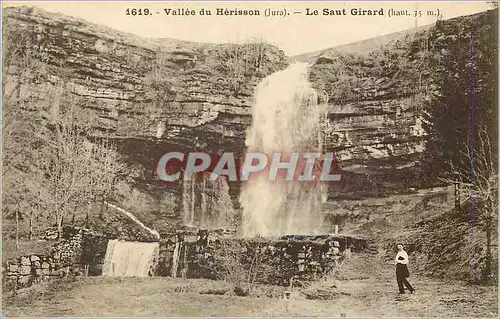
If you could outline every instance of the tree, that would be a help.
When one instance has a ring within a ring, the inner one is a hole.
[[[432,85],[439,88],[425,106],[425,128],[429,135],[427,144],[425,158],[428,169],[426,173],[432,179],[437,177],[446,178],[451,171],[451,165],[466,169],[469,161],[462,151],[464,141],[474,141],[477,137],[477,132],[483,129],[491,136],[496,136],[497,128],[496,99],[498,60],[497,62],[496,30],[489,20],[496,20],[497,10],[473,19],[460,22],[439,21],[431,31],[429,38],[434,51],[440,53],[433,55],[429,62],[431,70],[435,74]],[[497,140],[490,138],[493,155],[492,162],[497,164]],[[470,143],[469,148],[475,147]]]
[[[485,273],[487,277],[491,275],[491,233],[496,223],[498,176],[497,166],[498,162],[497,125],[497,108],[496,91],[498,87],[497,71],[498,65],[496,39],[496,30],[492,21],[497,21],[498,10],[494,10],[458,21],[438,21],[436,27],[432,29],[429,38],[436,53],[429,63],[435,75],[434,84],[440,89],[426,105],[426,130],[430,133],[425,156],[429,170],[425,174],[432,179],[451,184],[459,184],[460,188],[467,194],[472,206],[470,221],[471,227],[483,227],[487,237],[486,251],[487,259]]]
[[[216,56],[217,60],[214,68],[224,75],[228,85],[234,96],[238,96],[245,84],[251,82],[254,77],[259,74],[261,67],[267,63],[266,56],[267,45],[260,39],[255,40],[255,41],[243,44],[220,45]]]
[[[53,126],[51,131],[44,136],[44,145],[40,150],[37,159],[38,166],[43,174],[44,191],[46,196],[41,197],[45,202],[45,206],[49,208],[56,222],[60,234],[64,218],[77,207],[90,204],[95,201],[102,201],[111,194],[118,174],[123,170],[124,166],[116,151],[107,140],[91,142],[87,137],[88,133],[77,118],[81,111],[73,105],[79,104],[70,101],[61,113],[52,113],[59,118],[53,119]]]
[[[471,147],[471,143],[464,143],[464,149],[461,153],[463,157],[469,159],[467,164],[459,166],[450,161],[451,172],[450,177],[441,179],[449,184],[453,184],[458,183],[461,193],[467,195],[462,198],[463,202],[470,202],[473,208],[471,214],[476,215],[471,217],[472,226],[481,226],[486,231],[486,256],[485,279],[487,279],[492,275],[491,266],[492,262],[491,243],[492,232],[498,223],[498,200],[497,196],[498,192],[498,176],[497,167],[493,160],[494,158],[489,136],[486,130],[482,129],[478,134],[478,141]]]
[[[58,70],[59,83],[43,90],[49,93],[45,100],[38,92],[39,84],[44,82],[52,70],[48,63],[48,56],[41,48],[44,39],[35,38],[37,33],[30,30],[35,27],[11,22],[4,29],[3,106],[2,139],[3,153],[3,218],[15,218],[17,226],[20,219],[30,218],[30,238],[35,218],[41,215],[54,218],[60,233],[64,217],[79,206],[111,196],[114,190],[114,184],[118,175],[123,169],[124,165],[112,143],[106,139],[91,139],[89,120],[84,118],[88,101],[67,91],[68,73]],[[19,226],[15,236],[19,238]]]
[[[87,224],[88,226],[90,209],[93,202],[101,202],[101,205],[113,195],[119,175],[125,170],[125,165],[118,153],[115,146],[108,140],[101,140],[93,143],[92,148],[92,156],[89,164],[90,172],[87,176],[89,186],[87,189],[87,203],[88,207],[87,212]]]
[[[246,286],[247,293],[251,289],[257,278],[265,269],[265,259],[268,253],[266,250],[267,246],[261,243],[256,243],[249,240],[242,239],[238,240],[232,240],[222,239],[220,243],[213,252],[215,261],[214,268],[216,278],[225,280],[234,284],[237,289],[246,289],[241,286]]]
[[[19,221],[29,217],[30,223],[30,237],[33,233],[32,227],[38,211],[34,189],[38,188],[31,177],[32,168],[29,162],[33,155],[32,150],[37,148],[37,139],[33,137],[41,118],[36,111],[37,98],[31,93],[29,88],[31,84],[41,82],[48,72],[45,62],[47,56],[39,50],[32,38],[32,34],[24,27],[17,25],[10,25],[3,29],[4,49],[3,79],[2,92],[3,96],[2,149],[3,205],[2,217],[6,219],[14,218],[16,222],[16,241],[19,241]]]
[[[26,159],[29,155],[25,147],[33,143],[32,134],[36,124],[39,119],[34,111],[36,102],[36,98],[29,93],[28,84],[41,82],[47,71],[46,64],[42,62],[47,58],[34,45],[29,33],[17,27],[6,27],[3,34],[5,43],[2,92],[3,96],[2,144],[3,148],[3,176],[15,169],[26,170]]]

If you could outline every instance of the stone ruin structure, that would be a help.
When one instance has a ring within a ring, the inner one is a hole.
[[[252,267],[257,267],[256,262],[258,261],[262,274],[255,270],[255,281],[268,284],[288,285],[293,281],[308,281],[320,278],[333,269],[352,254],[364,251],[375,253],[376,249],[371,240],[366,237],[334,234],[326,235],[290,235],[270,238],[266,237],[243,238],[234,236],[234,232],[222,230],[214,231],[198,230],[178,231],[174,234],[162,234],[160,241],[160,253],[156,275],[189,278],[200,278],[225,279],[221,275],[224,271],[222,264],[229,259],[233,259],[245,269]]]
[[[106,247],[108,239],[102,234],[87,229],[67,226],[63,230],[63,234],[61,240],[54,244],[50,253],[46,255],[35,254],[27,256],[23,256],[10,260],[4,261],[2,266],[2,286],[4,291],[15,290],[27,287],[39,282],[68,276],[95,275],[99,275],[102,267],[102,261],[106,252]]]
[[[234,261],[244,270],[253,269],[252,282],[283,285],[318,279],[328,273],[351,254],[361,252],[376,252],[376,248],[371,240],[365,237],[334,234],[328,235],[292,235],[270,238],[257,237],[249,238],[236,237],[234,231],[222,230],[210,231],[206,230],[190,229],[161,235],[159,242],[159,257],[152,266],[153,271],[148,275],[190,278],[226,279],[225,263]],[[24,256],[4,262],[2,274],[4,290],[14,290],[30,286],[35,283],[71,275],[76,276],[82,275],[95,276],[102,275],[109,238],[105,235],[83,228],[69,226],[64,228],[63,238],[54,245],[50,254]]]

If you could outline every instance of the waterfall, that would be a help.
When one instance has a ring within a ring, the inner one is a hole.
[[[191,181],[191,191],[189,205],[190,203],[190,220],[188,225],[193,226],[195,223],[195,203],[196,195],[195,190],[196,182],[195,178],[192,178]]]
[[[179,263],[180,254],[182,246],[182,242],[176,242],[173,254],[172,260],[171,277],[176,278],[177,276],[178,267]]]
[[[322,105],[318,107],[318,96],[308,80],[308,65],[304,63],[295,63],[284,70],[273,74],[264,79],[257,87],[255,95],[255,102],[252,109],[252,124],[247,132],[246,139],[247,151],[268,153],[278,152],[285,154],[307,150],[317,152],[322,150],[321,119],[323,114]],[[322,224],[321,207],[325,200],[326,189],[324,185],[313,182],[289,181],[280,180],[269,181],[267,174],[261,174],[244,182],[240,196],[240,202],[243,210],[242,221],[242,232],[244,236],[252,236],[256,235],[267,236],[304,233],[312,234],[320,232]]]
[[[159,243],[157,242],[150,243],[142,242],[133,242],[114,240],[110,240],[108,243],[102,274],[103,276],[124,277],[146,277],[154,274],[154,269],[158,260],[159,254]]]
[[[183,187],[182,201],[183,205],[183,225],[205,229],[233,228],[233,218],[235,214],[232,202],[229,193],[229,187],[226,181],[222,176],[213,181],[208,179],[209,174],[200,174],[190,180],[183,180]]]
[[[160,238],[160,236],[158,232],[146,226],[139,220],[138,220],[136,216],[129,212],[117,206],[104,201],[104,202],[106,205],[115,209],[122,213],[131,219],[142,228],[147,231],[158,239]]]
[[[184,225],[193,227],[195,223],[194,208],[195,195],[194,188],[195,179],[193,178],[190,180],[185,180],[182,182],[183,190],[182,194],[183,218],[183,223]]]

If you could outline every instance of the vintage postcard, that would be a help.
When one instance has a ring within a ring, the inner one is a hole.
[[[498,1],[136,1],[3,1],[2,10],[2,317],[327,317],[331,318],[456,317],[498,318]]]

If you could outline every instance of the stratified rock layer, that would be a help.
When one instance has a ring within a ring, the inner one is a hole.
[[[177,186],[166,187],[154,179],[155,164],[164,153],[171,151],[207,150],[214,153],[244,151],[245,128],[251,124],[251,109],[254,87],[264,77],[287,66],[289,62],[282,51],[265,43],[233,44],[202,44],[169,39],[147,39],[117,31],[74,18],[48,12],[35,8],[17,7],[6,9],[6,41],[15,42],[18,34],[28,34],[28,45],[45,70],[36,80],[23,82],[19,91],[22,98],[30,101],[31,118],[47,118],[53,109],[64,107],[64,101],[75,101],[82,109],[80,118],[81,124],[90,128],[92,137],[113,139],[128,162],[129,180],[119,185],[122,190],[117,202],[127,202],[124,206],[132,211],[148,213],[142,220],[157,219],[158,215],[176,215],[182,210],[178,201],[181,188]],[[7,92],[21,78],[20,67],[14,65],[7,69]],[[233,199],[237,203],[237,192],[232,191]],[[131,197],[137,200],[132,204]]]
[[[26,99],[35,98],[34,108],[28,111],[44,115],[54,107],[54,101],[65,91],[78,98],[86,113],[81,124],[91,126],[93,136],[114,139],[129,165],[130,177],[117,201],[122,207],[138,213],[146,224],[155,225],[164,217],[179,221],[181,187],[166,187],[154,180],[153,172],[157,161],[165,152],[206,149],[216,153],[227,151],[240,152],[244,150],[245,131],[251,123],[251,110],[254,88],[262,78],[287,66],[290,62],[279,49],[269,45],[222,45],[193,43],[170,39],[146,39],[75,19],[31,8],[7,8],[5,29],[29,34],[32,46],[48,70],[39,80],[22,84],[21,95]],[[324,122],[324,145],[326,150],[335,152],[344,176],[343,182],[332,188],[331,196],[348,196],[380,195],[401,188],[420,187],[421,161],[426,139],[423,105],[428,98],[439,90],[433,82],[429,57],[437,58],[448,41],[453,41],[453,33],[435,37],[432,44],[428,39],[429,29],[420,29],[397,38],[382,48],[374,48],[359,55],[329,49],[313,57],[310,78],[316,89],[326,97],[328,109]],[[258,57],[252,64],[240,63],[236,58],[241,52],[249,52]],[[471,17],[462,17],[444,22],[466,28],[471,24]],[[238,202],[239,185],[231,182],[229,192],[236,206]],[[5,85],[19,77],[15,68],[9,68]],[[475,15],[476,23],[488,23],[489,12]]]
[[[494,26],[497,22],[497,12],[494,10],[439,22],[440,27],[428,26],[352,44],[299,57],[314,62],[311,68],[310,79],[318,90],[322,91],[328,102],[328,113],[324,123],[325,127],[324,145],[327,150],[334,151],[346,178],[343,184],[338,186],[335,191],[336,196],[361,194],[378,195],[391,193],[400,188],[422,188],[434,186],[435,178],[426,175],[425,156],[428,128],[432,124],[427,112],[431,100],[440,93],[439,72],[447,72],[440,67],[450,45],[465,46],[464,55],[470,51],[470,41],[458,40],[457,31],[471,39],[477,31],[495,33]],[[474,41],[488,41],[478,36]]]

